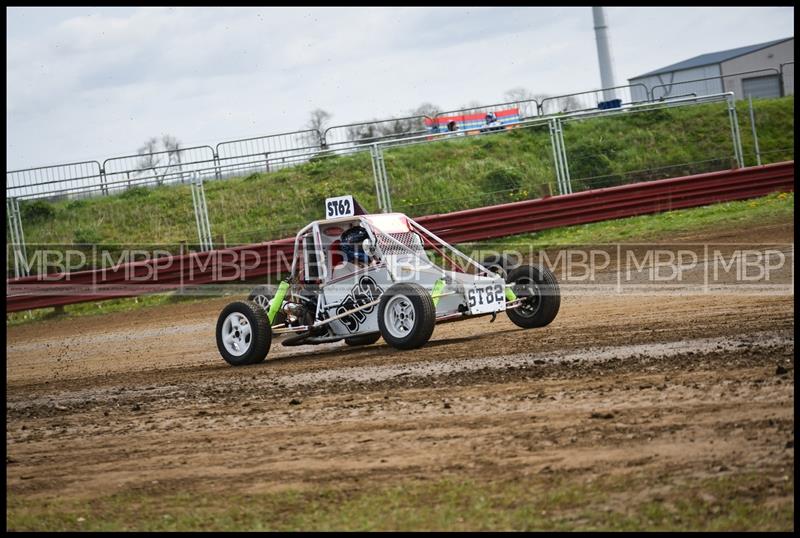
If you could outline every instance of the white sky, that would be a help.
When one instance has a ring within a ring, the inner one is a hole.
[[[303,129],[312,110],[319,107],[333,114],[332,125],[403,115],[426,101],[449,111],[474,101],[486,104],[502,102],[504,92],[515,87],[554,95],[600,88],[600,80],[591,7],[432,8],[11,8],[7,9],[7,170],[133,154],[147,138],[167,133],[176,136],[184,147]],[[739,8],[609,8],[605,8],[617,84],[627,84],[628,78],[701,54],[793,36],[794,7]]]

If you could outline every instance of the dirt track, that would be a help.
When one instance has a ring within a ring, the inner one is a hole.
[[[565,296],[558,318],[547,328],[523,332],[502,315],[491,325],[486,318],[438,326],[430,343],[417,351],[397,352],[382,343],[358,349],[339,343],[317,347],[286,348],[275,342],[265,364],[231,369],[220,359],[213,340],[214,322],[226,299],[95,317],[36,323],[7,330],[7,494],[24,499],[91,499],[138,488],[225,494],[234,483],[237,493],[247,493],[341,485],[356,489],[399,480],[424,480],[448,474],[486,481],[578,472],[581,480],[618,475],[670,476],[657,498],[680,498],[683,483],[703,477],[755,473],[776,485],[751,494],[754,505],[794,502],[779,486],[794,477],[794,328],[793,295],[728,294]],[[749,230],[712,237],[683,237],[683,241],[758,241],[758,231]],[[793,243],[793,226],[787,224],[762,233],[772,241]],[[603,501],[610,510],[625,510],[630,499],[611,497]],[[642,484],[631,496],[655,496]]]

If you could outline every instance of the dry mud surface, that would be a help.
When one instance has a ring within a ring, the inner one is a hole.
[[[102,316],[47,321],[7,329],[7,493],[21,499],[90,499],[159,484],[160,491],[218,493],[255,493],[338,485],[357,488],[394,481],[451,475],[486,481],[559,473],[584,479],[629,474],[675,477],[674,487],[659,496],[679,496],[681,479],[754,473],[778,483],[794,477],[794,294],[728,294],[572,294],[564,297],[558,318],[547,328],[526,331],[516,327],[503,314],[492,324],[485,318],[437,326],[430,343],[418,350],[398,352],[382,342],[358,349],[336,344],[288,348],[275,341],[266,363],[232,369],[217,355],[213,325],[227,298]],[[793,241],[793,226],[789,224],[762,231],[744,230],[724,235],[684,237],[683,241]],[[793,496],[766,489],[753,493],[757,503],[793,503]],[[609,497],[613,509],[626,500]],[[639,489],[631,497],[651,494]]]

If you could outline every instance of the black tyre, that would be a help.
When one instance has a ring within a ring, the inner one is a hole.
[[[557,280],[551,271],[543,266],[522,265],[508,274],[507,283],[513,283],[512,289],[518,298],[525,300],[521,306],[507,311],[509,317],[513,323],[524,328],[533,328],[547,326],[556,316],[560,307],[560,291]]]
[[[422,346],[431,338],[435,324],[435,307],[430,294],[424,287],[414,283],[399,283],[391,286],[381,297],[378,314],[378,322],[381,335],[388,344],[399,349],[414,349]]]
[[[266,312],[256,303],[249,301],[237,301],[230,304],[224,308],[219,317],[216,327],[216,338],[218,349],[225,361],[234,366],[239,366],[258,363],[263,361],[267,355],[271,344],[272,333]]]
[[[247,301],[251,301],[257,304],[268,313],[269,309],[269,302],[275,295],[277,291],[277,287],[273,285],[260,285],[255,287],[248,297]],[[275,316],[274,324],[283,324],[286,320],[286,315],[280,311]]]
[[[350,346],[361,346],[373,344],[378,341],[381,337],[381,333],[372,333],[374,334],[369,334],[350,337],[345,339],[345,343]]]

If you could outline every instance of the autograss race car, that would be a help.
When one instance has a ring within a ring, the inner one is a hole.
[[[382,338],[392,347],[404,350],[421,347],[431,338],[435,324],[491,315],[493,320],[503,310],[518,327],[533,328],[547,326],[557,315],[560,305],[560,291],[555,276],[543,265],[520,265],[507,272],[498,261],[488,268],[466,255],[402,213],[366,214],[350,195],[326,200],[326,219],[311,222],[296,234],[290,275],[277,286],[257,286],[245,301],[233,301],[220,312],[216,328],[217,346],[224,360],[234,366],[259,363],[267,357],[274,335],[289,335],[281,342],[285,346],[319,344],[343,340],[350,346],[370,345]]]

